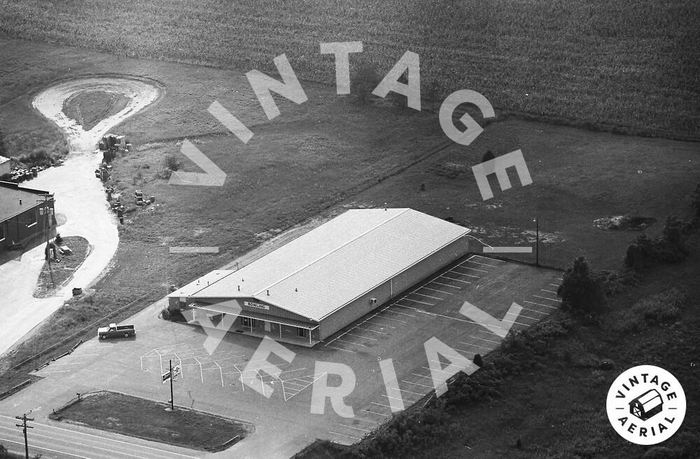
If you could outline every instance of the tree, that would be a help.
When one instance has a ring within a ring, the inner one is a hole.
[[[593,274],[587,262],[584,257],[579,257],[574,260],[573,266],[566,271],[563,277],[563,281],[558,290],[558,294],[562,297],[562,308],[576,314],[590,316],[598,314],[606,306],[606,301],[602,281]]]
[[[696,214],[696,217],[700,217],[700,184],[698,184],[692,196],[692,205],[695,210]]]
[[[489,150],[483,155],[482,159],[482,163],[483,162],[489,161],[495,159],[495,157],[491,150]]]

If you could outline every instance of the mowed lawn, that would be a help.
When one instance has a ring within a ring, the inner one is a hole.
[[[459,88],[473,89],[486,95],[496,107],[575,122],[604,124],[660,134],[698,137],[700,88],[695,77],[700,70],[700,34],[696,25],[700,4],[692,0],[663,2],[626,0],[617,2],[538,0],[519,2],[504,0],[445,2],[422,0],[373,2],[368,0],[282,2],[271,0],[220,1],[216,0],[138,0],[48,3],[41,0],[4,1],[0,10],[0,32],[10,37],[64,44],[111,52],[118,56],[146,57],[204,64],[247,71],[251,69],[274,70],[272,58],[285,52],[301,78],[334,84],[333,57],[319,54],[319,42],[363,41],[364,54],[350,57],[354,64],[362,59],[383,76],[408,49],[420,55],[423,92],[430,98],[440,99]]]

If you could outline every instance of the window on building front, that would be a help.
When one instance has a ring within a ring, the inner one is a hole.
[[[302,337],[306,337],[307,335],[307,329],[302,328],[298,327],[297,330],[297,332],[298,336]]]
[[[3,241],[5,238],[5,227],[4,223],[0,223],[0,241]]]
[[[244,326],[251,326],[251,319],[246,317],[241,317],[241,324]]]

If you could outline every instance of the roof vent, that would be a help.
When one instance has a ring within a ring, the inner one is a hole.
[[[269,288],[267,291],[266,289],[267,296],[271,295],[270,294]]]

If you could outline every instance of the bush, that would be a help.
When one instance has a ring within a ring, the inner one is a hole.
[[[19,161],[29,168],[36,166],[49,167],[53,165],[54,161],[53,157],[43,148],[38,148],[28,155],[24,155],[19,158]]]
[[[486,162],[495,159],[495,157],[493,153],[489,150],[483,155],[482,160],[482,162]]]
[[[640,235],[628,248],[625,258],[625,265],[636,270],[643,269],[654,265],[658,263],[676,263],[684,260],[689,253],[685,243],[688,226],[685,222],[673,216],[667,218],[661,237],[651,239],[644,234]]]
[[[182,164],[175,155],[167,155],[164,160],[165,167],[169,170],[172,171],[176,171],[180,169],[182,165]]]
[[[584,257],[580,257],[574,260],[573,266],[564,273],[563,281],[558,290],[558,294],[562,299],[562,309],[569,311],[575,314],[589,316],[596,315],[604,309],[606,302],[602,281],[592,273]]]
[[[698,184],[695,190],[692,195],[691,200],[691,204],[692,206],[695,210],[695,215],[696,217],[700,217],[700,184]]]
[[[7,156],[6,153],[6,149],[4,141],[4,135],[0,129],[0,156]],[[2,450],[0,450],[0,455],[2,452]],[[2,445],[0,445],[0,447],[1,449]]]
[[[637,302],[628,309],[621,311],[611,323],[614,331],[623,333],[630,332],[638,332],[652,326],[667,324],[674,321],[680,316],[681,310],[687,299],[687,295],[679,289],[674,287],[658,294],[646,298]]]

